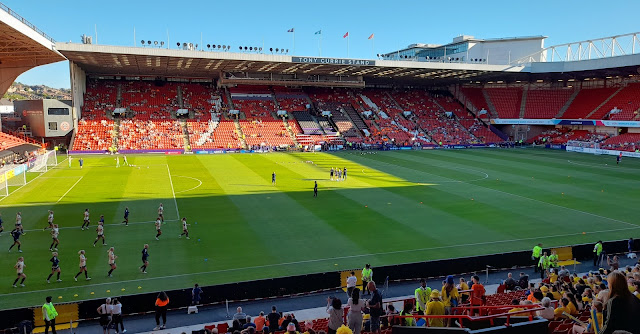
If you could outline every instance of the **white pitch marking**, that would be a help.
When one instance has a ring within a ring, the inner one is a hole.
[[[189,189],[176,192],[174,193],[178,194],[186,192],[197,189],[198,188],[201,186],[203,182],[200,180],[196,178],[187,176],[178,175],[174,175],[174,177],[180,177],[192,179],[198,181],[199,183],[198,185]]]

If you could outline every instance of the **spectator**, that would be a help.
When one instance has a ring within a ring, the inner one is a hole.
[[[564,265],[562,266],[561,266],[559,271],[558,272],[559,279],[563,281],[570,276],[570,274],[569,270],[566,269]]]
[[[246,323],[242,326],[243,328],[244,329],[248,329],[246,328],[253,327],[255,329],[257,327],[256,324],[251,322],[251,320],[252,320],[250,316],[247,316],[245,322]]]
[[[370,313],[371,332],[380,334],[380,317],[383,313],[383,301],[379,291],[376,287],[375,282],[371,281],[368,284],[368,290],[372,292],[372,298],[368,301],[367,306],[369,307]]]
[[[247,316],[242,310],[242,307],[237,307],[237,312],[234,314],[233,319],[233,320],[237,320],[241,322],[241,323],[245,321]]]
[[[576,316],[579,314],[578,309],[578,304],[573,293],[569,292],[564,292],[563,297],[568,299],[570,302],[568,306],[571,315]]]
[[[459,303],[459,297],[458,290],[455,288],[454,283],[453,276],[449,275],[445,280],[445,284],[442,288],[441,299],[444,304],[445,308],[445,315],[452,315],[451,311],[452,307],[457,307]],[[450,319],[447,319],[446,323],[446,327],[450,327]]]
[[[202,290],[197,283],[192,290],[192,305],[199,305],[201,298]]]
[[[169,299],[166,293],[163,291],[158,294],[155,304],[155,315],[156,327],[153,329],[156,330],[165,329],[166,327],[167,310],[169,302]],[[160,324],[160,317],[162,317],[162,327]]]
[[[572,329],[572,334],[581,334],[586,332],[590,333],[594,333],[595,328],[594,323],[593,314],[591,315],[587,327],[575,324]],[[603,305],[599,302],[593,303],[593,307],[596,311],[596,317],[598,324],[597,328],[602,328],[603,324]]]
[[[242,325],[238,319],[234,319],[232,322],[232,325],[230,329],[229,328],[229,332],[234,333],[242,331]]]
[[[286,328],[286,334],[299,334],[294,323],[289,323]]]
[[[615,271],[609,275],[608,280],[610,292],[608,300],[604,308],[606,315],[601,333],[604,334],[611,334],[617,330],[622,330],[634,333],[640,333],[640,321],[638,321],[638,315],[640,315],[640,301],[632,295],[627,286],[625,275],[617,271]]]
[[[119,325],[122,333],[126,333],[126,329],[124,327],[122,316],[122,305],[118,299],[114,298],[112,302],[112,318],[111,325],[116,327],[115,328],[117,334],[118,332],[118,325]]]
[[[526,289],[528,286],[529,277],[523,272],[521,272],[520,275],[518,282],[518,286],[522,289]]]
[[[337,330],[343,323],[343,313],[341,301],[339,298],[333,298],[329,297],[327,300],[327,306],[326,311],[329,315],[328,327],[327,334],[336,334]]]
[[[393,317],[399,314],[398,312],[393,305],[391,303],[387,305],[387,311],[386,313],[387,317],[383,318],[382,319],[383,324],[386,328],[387,327],[395,325],[399,325],[400,323],[397,318]]]
[[[554,319],[554,310],[552,306],[551,308],[551,299],[547,297],[546,297],[542,299],[541,304],[541,306],[545,309],[538,311],[537,315],[545,319],[550,320],[550,321]]]
[[[517,299],[512,299],[511,305],[515,306],[507,312],[509,313],[513,313],[518,312],[524,310],[522,307],[517,307],[521,305],[521,301],[520,300],[516,298]]]
[[[280,313],[277,312],[276,306],[272,306],[272,311],[267,316],[267,317],[269,332],[273,333],[279,330],[279,321],[281,317]]]
[[[264,328],[266,323],[266,319],[263,311],[261,311],[254,321],[254,322],[256,326],[256,331],[263,331]]]
[[[607,265],[608,265],[610,270],[613,271],[618,270],[620,265],[619,263],[619,259],[617,255],[614,255],[612,259],[611,256],[607,256]]]
[[[465,291],[470,290],[470,289],[464,278],[460,278],[460,282],[457,286],[457,287],[459,291]],[[469,299],[469,293],[467,292],[465,292],[461,294],[461,300],[464,305],[465,302],[466,304]]]
[[[555,285],[553,285],[551,289],[551,294],[553,295],[553,299],[556,300],[560,301],[562,298],[562,294],[558,291],[558,287]]]
[[[293,314],[285,314],[283,322],[280,324],[280,328],[285,329],[288,325],[289,323],[293,323],[298,331],[301,330],[297,321],[293,316]]]
[[[352,296],[348,300],[347,306],[349,307],[349,312],[347,317],[347,321],[348,327],[352,330],[353,334],[360,334],[362,327],[362,311],[364,307],[364,301],[360,299],[360,291],[357,287],[352,292]]]
[[[109,329],[108,327],[111,319],[112,307],[111,302],[111,298],[106,298],[105,303],[98,307],[97,312],[100,316],[99,324],[103,327],[103,333],[107,334],[109,333]]]
[[[49,334],[49,327],[51,327],[52,334],[56,334],[55,319],[58,314],[52,302],[52,297],[47,295],[45,304],[43,304],[42,309],[43,319],[45,323],[45,334]]]
[[[400,314],[400,316],[413,316],[413,312],[414,306],[412,303],[405,303],[404,306],[403,310]],[[408,318],[402,318],[402,319],[401,323],[405,326],[416,326],[416,322],[414,318],[410,317],[406,317]]]
[[[437,290],[433,290],[430,296],[430,300],[427,306],[427,310],[426,315],[445,315],[445,308],[444,304],[440,299],[440,294]],[[429,321],[429,327],[444,327],[444,319],[440,318],[431,318],[427,321]]]
[[[473,284],[471,288],[472,292],[471,297],[471,305],[474,306],[479,306],[483,305],[486,291],[483,285],[481,284],[480,283],[479,278],[476,274],[472,278],[472,280]],[[474,312],[476,311],[478,310],[474,310]]]
[[[508,277],[507,278],[504,282],[505,288],[505,290],[510,291],[514,291],[516,287],[516,281],[513,279],[512,274],[513,273],[508,273]]]
[[[603,244],[601,240],[594,245],[593,253],[594,255],[593,262],[593,266],[595,267],[599,267],[601,262],[601,257],[603,248]]]
[[[556,320],[565,318],[564,313],[570,314],[570,310],[568,306],[570,302],[567,298],[562,298],[558,306],[554,311],[554,316]]]
[[[348,299],[351,295],[352,290],[356,287],[357,282],[357,278],[355,274],[356,273],[352,271],[349,277],[347,277],[346,281],[347,293],[347,297]]]

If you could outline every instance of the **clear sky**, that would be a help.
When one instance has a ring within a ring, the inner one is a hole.
[[[317,31],[322,30],[322,56],[347,58],[347,40],[342,36],[349,31],[349,58],[372,58],[372,54],[389,52],[413,43],[447,44],[456,36],[463,34],[484,38],[542,35],[547,36],[546,46],[640,31],[640,0],[528,1],[499,0],[469,1],[392,1],[278,0],[264,1],[250,0],[168,1],[124,0],[94,1],[64,0],[54,1],[32,0],[4,0],[5,4],[58,41],[70,41],[79,43],[81,34],[94,36],[97,25],[97,44],[140,46],[140,40],[166,40],[169,32],[169,46],[174,49],[177,41],[199,44],[202,33],[204,46],[209,43],[232,45],[232,50],[237,50],[239,45],[293,49],[293,34],[286,31],[295,27],[295,55],[317,56],[319,52]],[[68,62],[38,67],[20,76],[18,81],[28,84],[45,84],[53,87],[69,88]],[[375,33],[375,49],[372,53],[372,42],[366,38]]]

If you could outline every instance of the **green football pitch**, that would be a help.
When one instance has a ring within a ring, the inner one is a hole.
[[[152,155],[132,155],[127,158],[132,165],[116,168],[113,156],[85,156],[82,170],[75,156],[70,168],[66,160],[44,174],[29,174],[28,183],[0,200],[5,231],[0,238],[0,310],[41,304],[47,294],[57,302],[70,302],[109,296],[185,288],[197,283],[205,285],[359,268],[366,262],[375,266],[530,249],[538,241],[546,247],[636,237],[640,180],[640,160],[626,159],[618,166],[614,157],[535,149],[452,150],[375,152],[238,154],[166,156]],[[42,230],[47,224],[47,210],[55,210],[55,222],[60,225],[60,256],[63,282],[45,282],[50,270],[50,232]],[[9,234],[17,211],[21,211],[27,234],[21,237],[23,253],[6,251],[13,242]],[[16,274],[13,266],[20,255],[25,257],[26,287],[11,287]],[[78,272],[78,250],[86,249],[90,282],[81,275],[76,283],[72,277]],[[159,241],[155,240],[154,222],[159,204],[164,203],[166,223]],[[105,215],[106,246],[91,246],[96,236],[95,227],[100,215]],[[118,268],[108,279],[107,248],[114,245]],[[148,275],[139,271],[143,244],[150,244]],[[330,181],[328,172],[333,167],[348,169],[346,181]],[[191,239],[177,238],[181,232],[180,217],[188,218]],[[91,230],[80,230],[85,207],[91,211]],[[129,227],[122,225],[124,207],[131,211]],[[319,197],[313,198],[313,181],[318,180]],[[271,172],[277,173],[277,185],[271,185]]]

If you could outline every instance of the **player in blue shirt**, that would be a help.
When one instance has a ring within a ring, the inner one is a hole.
[[[272,185],[276,185],[276,174],[274,171],[272,174]]]
[[[79,163],[81,170],[83,167],[83,159],[81,158],[79,158]]]
[[[129,220],[129,211],[128,207],[125,207],[124,215],[124,219],[122,223],[125,223],[127,227],[128,226]]]
[[[22,233],[20,229],[16,228],[15,229],[11,231],[11,235],[13,236],[14,242],[10,248],[9,247],[9,252],[11,252],[11,249],[16,245],[17,245],[18,251],[21,252],[22,252],[21,247],[21,243],[19,240],[20,236]]]
[[[50,280],[54,273],[57,273],[57,282],[61,282],[60,276],[61,272],[59,264],[58,253],[53,251],[52,256],[53,256],[50,260],[51,263],[52,261],[52,270],[47,279],[47,283],[50,283]]]
[[[146,270],[146,269],[148,266],[148,259],[149,255],[148,251],[149,245],[147,244],[145,244],[142,251],[142,260],[143,264],[140,268],[141,272],[145,274],[147,273]]]

